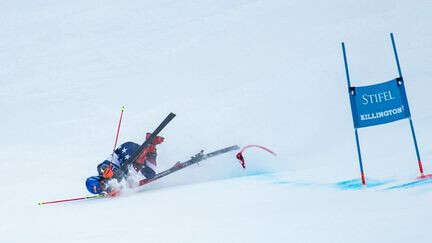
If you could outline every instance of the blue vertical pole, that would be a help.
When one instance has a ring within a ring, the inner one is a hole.
[[[365,176],[363,168],[361,152],[359,142],[359,138],[357,128],[353,129],[355,130],[355,135],[356,139],[357,149],[359,161],[359,163],[361,175],[362,184],[365,185],[366,185]]]
[[[402,74],[400,66],[400,64],[397,52],[393,33],[390,33],[390,35],[392,43],[394,53],[397,66],[400,79],[401,77],[402,79]]]
[[[416,154],[418,162],[419,170],[422,178],[424,176],[423,168],[420,156],[419,150],[415,133],[414,127],[411,116],[410,115],[409,119],[411,130],[412,135],[414,143]],[[390,33],[391,40],[395,57],[396,62],[398,70],[399,76],[403,81],[403,79],[400,64],[398,56],[395,42],[393,33]]]
[[[363,168],[361,152],[360,146],[358,133],[357,128],[354,128],[358,155],[361,175],[362,184],[365,185],[366,185],[365,176]],[[343,53],[344,63],[346,74],[347,83],[348,87],[348,91],[350,90],[351,86],[351,85],[348,66],[346,54],[345,45],[343,41],[342,44],[342,49]],[[354,121],[353,119],[353,123],[354,125]],[[349,95],[351,95],[350,92]]]
[[[345,69],[346,73],[346,77],[347,81],[348,89],[352,86],[351,85],[350,79],[348,66],[346,54],[345,45],[343,41],[342,43],[342,47],[344,62]]]

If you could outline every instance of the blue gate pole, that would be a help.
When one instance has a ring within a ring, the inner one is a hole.
[[[421,177],[424,177],[423,167],[420,156],[419,150],[415,133],[414,127],[411,116],[410,115],[409,119],[411,130],[412,135],[414,143],[416,154],[418,162],[419,169]],[[400,64],[398,56],[395,42],[393,33],[390,33],[391,40],[395,57],[396,62],[398,70],[399,76],[403,81],[403,79]]]
[[[360,169],[361,175],[362,184],[365,185],[366,185],[365,176],[364,172],[363,167],[361,152],[360,146],[358,133],[357,128],[354,128],[356,141]],[[350,92],[351,84],[350,79],[348,66],[346,54],[345,45],[343,41],[341,44],[343,53],[344,63],[346,74],[347,83],[348,87],[348,94],[351,95]],[[354,116],[353,118],[353,125],[354,123]]]

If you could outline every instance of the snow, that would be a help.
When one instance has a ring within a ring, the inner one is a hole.
[[[353,85],[363,85],[390,80],[398,76],[388,33],[394,32],[422,158],[426,172],[432,172],[432,137],[429,130],[432,119],[432,104],[429,99],[432,56],[431,1],[340,1],[257,0],[145,1],[94,1],[2,0],[0,4],[0,88],[2,180],[0,187],[0,242],[297,242],[408,242],[428,239],[431,187],[429,180],[413,184],[419,174],[408,120],[359,130],[368,187],[362,188],[359,183],[359,171],[340,43],[345,41]],[[246,152],[247,169],[243,171],[232,153],[215,158],[169,176],[135,193],[129,193],[113,200],[105,199],[41,206],[37,202],[89,195],[84,186],[85,178],[96,174],[96,165],[107,156],[112,148],[121,105],[127,106],[119,142],[130,140],[142,142],[146,132],[153,130],[170,111],[178,115],[162,133],[167,142],[159,146],[158,169],[163,170],[203,149],[209,152],[230,145],[262,144],[274,150],[278,156],[251,149]]]

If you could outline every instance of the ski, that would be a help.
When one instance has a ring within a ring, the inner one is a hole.
[[[143,179],[138,182],[138,186],[142,186],[159,179],[173,173],[177,171],[185,168],[189,166],[218,155],[226,153],[234,150],[238,150],[239,146],[235,145],[233,146],[227,147],[210,153],[204,154],[203,150],[199,153],[193,156],[188,160],[184,162],[177,162],[175,165],[168,169],[157,174],[151,179]]]
[[[144,142],[132,156],[122,164],[122,168],[121,166],[122,171],[127,171],[128,166],[135,162],[136,161],[142,156],[146,149],[153,141],[156,137],[166,126],[176,115],[175,114],[171,112],[161,123],[151,134],[151,136],[147,139]]]

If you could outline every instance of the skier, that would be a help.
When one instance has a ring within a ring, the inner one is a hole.
[[[136,153],[140,146],[133,142],[126,142],[121,145],[105,160],[97,166],[98,176],[89,177],[86,181],[86,186],[89,192],[96,194],[106,193],[111,196],[117,196],[119,193],[119,188],[112,186],[116,182],[120,183],[129,176],[129,164],[126,164],[130,157]],[[164,137],[156,136],[152,143],[147,147],[144,150],[141,156],[131,164],[134,169],[142,174],[145,178],[150,179],[156,175],[156,162],[157,154],[156,145],[160,144],[164,141]],[[145,139],[147,139],[152,135],[148,132]]]

